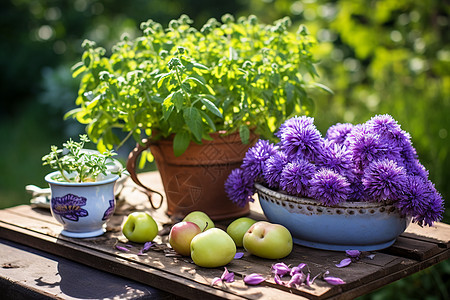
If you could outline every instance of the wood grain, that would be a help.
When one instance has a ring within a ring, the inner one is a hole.
[[[235,282],[212,287],[211,281],[222,274],[223,268],[201,268],[195,265],[189,257],[166,256],[168,248],[167,235],[173,221],[165,213],[165,203],[160,210],[151,210],[147,197],[136,188],[132,183],[128,182],[121,193],[114,216],[107,224],[107,231],[103,236],[85,239],[74,239],[60,235],[61,227],[53,218],[48,210],[30,207],[26,205],[0,210],[0,237],[19,243],[115,274],[126,277],[180,296],[192,299],[208,298],[215,299],[308,299],[350,299],[369,292],[449,258],[450,225],[439,223],[434,228],[422,228],[413,223],[398,239],[394,245],[382,251],[373,252],[375,259],[363,258],[347,267],[338,269],[335,265],[346,256],[344,252],[319,250],[295,245],[291,255],[279,261],[262,259],[251,255],[242,249],[237,250],[244,252],[244,257],[227,265],[228,270],[235,273]],[[159,245],[157,251],[151,250],[143,256],[137,255],[142,245],[128,242],[121,233],[120,229],[127,215],[133,211],[146,211],[152,215],[159,225],[160,234],[155,241]],[[339,286],[332,286],[319,278],[310,287],[290,288],[275,284],[271,272],[271,265],[281,261],[292,266],[305,262],[312,277],[328,270],[331,276],[342,278],[347,284]],[[245,285],[242,277],[252,273],[259,273],[268,278],[263,284],[255,287]],[[140,175],[155,188],[162,188],[158,172],[151,172]],[[251,217],[260,220],[265,218],[256,200],[251,206]],[[130,252],[119,251],[115,246],[131,244]],[[231,219],[215,223],[217,227],[226,228]]]

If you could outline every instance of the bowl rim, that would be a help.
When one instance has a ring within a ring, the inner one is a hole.
[[[342,202],[337,205],[327,206],[320,202],[311,198],[301,197],[290,195],[277,191],[271,189],[266,187],[259,183],[255,183],[254,185],[257,192],[264,194],[269,197],[273,198],[282,202],[290,202],[296,204],[308,205],[313,206],[318,206],[326,208],[333,208],[356,209],[368,209],[373,208],[388,207],[390,206],[395,207],[392,202],[388,201],[377,202],[359,201],[348,201]]]

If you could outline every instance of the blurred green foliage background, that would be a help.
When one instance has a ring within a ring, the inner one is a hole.
[[[70,67],[80,59],[82,42],[86,37],[109,50],[125,31],[131,36],[136,35],[141,22],[152,19],[164,25],[183,14],[188,14],[199,28],[211,17],[219,18],[227,12],[237,16],[254,14],[267,23],[288,15],[294,23],[305,24],[320,43],[315,50],[321,82],[333,89],[334,95],[316,92],[314,96],[316,107],[314,115],[318,127],[324,135],[327,128],[338,122],[363,123],[375,114],[390,113],[410,135],[423,165],[430,171],[430,178],[446,200],[450,195],[450,136],[450,1],[446,0],[302,0],[236,0],[218,1],[196,0],[81,0],[67,1],[45,0],[7,0],[0,3],[0,81],[2,94],[0,102],[0,208],[27,203],[29,198],[24,189],[25,184],[45,185],[43,178],[48,171],[41,166],[40,158],[48,152],[51,144],[59,145],[69,137],[75,137],[85,129],[71,120],[63,121],[63,114],[74,107],[78,84],[71,76]],[[445,262],[390,285],[362,299],[449,299],[450,263]],[[447,200],[444,222],[450,223],[449,205]],[[124,158],[129,149],[122,149]]]

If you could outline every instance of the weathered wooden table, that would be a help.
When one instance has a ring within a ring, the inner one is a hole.
[[[0,210],[0,238],[15,243],[72,261],[79,265],[86,265],[118,276],[142,284],[137,288],[147,285],[177,296],[193,299],[219,298],[234,299],[350,299],[370,292],[385,285],[436,264],[450,257],[450,225],[438,223],[432,228],[418,226],[412,223],[398,239],[394,245],[382,251],[376,251],[373,259],[364,258],[344,268],[334,266],[346,257],[344,252],[318,250],[295,245],[292,253],[281,261],[293,266],[302,263],[306,263],[312,276],[328,270],[331,276],[342,278],[347,284],[337,286],[333,286],[318,278],[310,287],[303,285],[297,289],[275,284],[271,271],[271,266],[278,261],[262,259],[251,255],[240,249],[244,254],[243,258],[234,260],[227,266],[228,270],[235,273],[235,282],[221,285],[210,286],[214,277],[220,277],[224,268],[207,269],[196,266],[189,258],[174,256],[167,246],[167,235],[170,229],[171,221],[164,212],[164,206],[158,210],[151,210],[146,197],[131,182],[127,182],[121,194],[125,201],[119,201],[114,217],[109,221],[106,234],[97,238],[78,239],[70,238],[60,235],[61,227],[52,217],[49,210],[25,205]],[[121,226],[128,214],[133,211],[148,211],[160,225],[160,234],[155,240],[159,245],[143,255],[137,255],[143,245],[130,243],[121,235]],[[258,273],[268,277],[263,284],[256,286],[246,286],[242,279],[245,274]],[[156,171],[140,175],[147,177],[145,182],[152,182],[151,186],[159,191],[163,190],[159,175]],[[258,219],[265,219],[257,202],[252,205],[251,217]],[[131,245],[129,253],[118,250],[117,245],[122,246]],[[232,220],[217,222],[216,226],[224,228]],[[8,266],[3,263],[1,276],[6,277]],[[81,279],[79,289],[83,289]],[[168,294],[158,294],[162,297]],[[62,295],[52,295],[58,298]]]

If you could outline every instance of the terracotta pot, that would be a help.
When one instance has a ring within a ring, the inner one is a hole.
[[[224,136],[218,133],[211,135],[214,140],[204,141],[201,145],[191,142],[185,153],[178,157],[173,154],[173,139],[153,141],[144,139],[144,145],[138,145],[129,155],[127,167],[132,179],[139,185],[147,190],[148,195],[156,192],[140,182],[136,175],[136,159],[146,149],[150,148],[161,176],[167,200],[167,214],[175,219],[181,219],[190,212],[199,210],[205,212],[214,220],[233,218],[249,214],[249,206],[239,207],[229,200],[224,189],[224,184],[232,170],[239,167],[247,150],[256,143],[257,137],[252,134],[249,144],[242,144],[238,133]],[[160,205],[156,206],[150,198],[151,206],[158,209]]]

